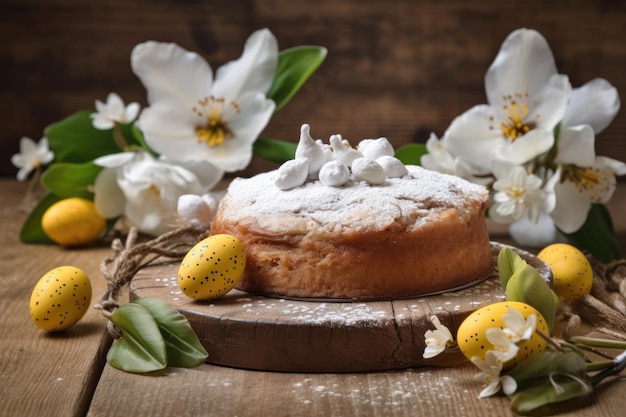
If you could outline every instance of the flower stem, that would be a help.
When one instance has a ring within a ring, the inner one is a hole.
[[[590,378],[591,383],[595,385],[605,378],[609,376],[616,375],[622,372],[626,367],[626,350],[612,360],[613,366],[605,369],[601,372],[594,376]]]
[[[122,151],[126,151],[127,150],[129,146],[121,130],[120,124],[116,122],[115,121],[113,134],[115,143]]]
[[[594,338],[582,336],[574,336],[570,338],[570,341],[575,343],[580,344],[587,346],[607,348],[614,349],[626,350],[626,342],[622,341],[605,339]]]

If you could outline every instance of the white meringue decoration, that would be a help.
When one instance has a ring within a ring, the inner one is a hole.
[[[329,144],[325,144],[321,139],[317,139],[316,142],[322,149],[324,157],[324,163],[334,160],[334,156],[332,148]]]
[[[308,174],[309,162],[308,158],[301,158],[287,161],[280,166],[277,171],[277,176],[275,180],[275,185],[279,188],[284,191],[303,185],[307,178]]]
[[[342,139],[341,135],[331,135],[329,141],[333,151],[334,158],[339,161],[340,161],[348,167],[351,167],[353,161],[358,158],[363,157],[362,153],[355,149],[351,147],[346,145]]]
[[[365,181],[372,185],[378,185],[384,183],[387,177],[384,168],[374,160],[364,157],[363,158],[359,158],[353,161],[352,166],[352,173],[357,181]]]
[[[399,178],[404,176],[408,174],[408,170],[404,164],[398,159],[392,156],[385,155],[380,157],[376,159],[376,162],[380,164],[383,168],[388,178]]]
[[[326,162],[326,156],[322,147],[310,136],[310,126],[304,123],[301,127],[300,139],[295,152],[295,160],[306,158],[308,159],[308,175],[312,178],[317,178],[319,171],[324,163]]]
[[[319,173],[319,179],[322,184],[327,186],[334,187],[340,187],[344,185],[349,181],[350,175],[350,171],[348,167],[342,162],[338,160],[334,160],[328,162],[323,165]]]
[[[393,147],[389,141],[384,137],[376,139],[365,139],[360,142],[357,147],[363,156],[372,160],[375,160],[383,156],[394,156],[394,151]]]
[[[200,227],[209,227],[214,215],[216,213],[219,201],[217,197],[211,194],[198,195],[194,194],[185,194],[178,197],[177,208],[177,214],[193,226]]]

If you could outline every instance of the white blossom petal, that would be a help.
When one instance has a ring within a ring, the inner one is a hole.
[[[245,44],[243,52],[239,59],[225,64],[217,70],[213,94],[222,97],[237,97],[247,92],[257,92],[266,93],[272,85],[274,75],[276,71],[278,59],[278,43],[272,32],[267,29],[261,29],[251,34]]]
[[[111,168],[104,168],[96,178],[94,185],[94,204],[97,211],[105,218],[113,218],[121,216],[124,214],[126,199],[121,189],[117,183],[117,169]]]
[[[537,223],[531,221],[525,216],[510,224],[509,228],[509,232],[515,241],[520,244],[528,247],[537,248],[542,248],[559,240],[559,234],[554,222],[548,213],[540,211]]]
[[[606,80],[599,78],[592,80],[580,87],[572,90],[570,102],[563,120],[563,126],[572,126],[580,124],[590,124],[595,134],[602,132],[613,120],[620,108],[620,99],[617,89]]]
[[[595,159],[595,136],[591,126],[586,125],[580,125],[568,127],[561,127],[557,149],[557,154],[556,161],[567,164],[573,164],[581,166],[588,166],[592,165]]]
[[[474,166],[479,167],[489,168],[491,156],[503,143],[502,136],[498,129],[494,129],[491,119],[493,111],[488,105],[477,105],[455,118],[446,131],[445,135],[448,148],[450,152]]]
[[[565,233],[572,233],[580,229],[584,223],[591,207],[591,203],[588,196],[580,191],[571,182],[568,181],[557,184],[555,188],[556,200],[556,205],[551,214],[551,216],[556,226]]]
[[[554,134],[550,131],[539,129],[533,129],[520,138],[511,143],[507,142],[502,146],[496,149],[497,153],[496,157],[514,164],[523,164],[531,160],[541,154],[551,149],[554,143]]]
[[[150,41],[136,45],[131,54],[131,66],[133,71],[140,79],[147,91],[148,104],[152,105],[160,101],[172,102],[171,106],[176,107],[180,106],[189,112],[197,104],[197,100],[209,96],[213,82],[213,72],[208,63],[196,53],[188,51],[174,43],[164,43]]]

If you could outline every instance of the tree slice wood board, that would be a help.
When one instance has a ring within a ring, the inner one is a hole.
[[[497,272],[497,254],[504,245],[492,242],[494,269],[490,276],[471,286],[437,294],[413,298],[383,301],[341,301],[309,300],[265,297],[234,290],[219,299],[201,302],[190,299],[181,292],[177,283],[179,262],[164,263],[145,267],[133,277],[130,287],[130,298],[153,297],[166,301],[186,316],[209,354],[207,362],[218,365],[255,370],[291,372],[353,372],[403,369],[421,366],[454,366],[465,360],[460,352],[447,352],[427,360],[422,357],[425,346],[424,332],[434,328],[429,318],[434,315],[455,334],[461,322],[472,312],[481,306],[505,300]],[[542,277],[551,284],[551,272],[545,263],[527,252],[512,248],[539,271]]]

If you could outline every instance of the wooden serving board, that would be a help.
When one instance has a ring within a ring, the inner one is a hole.
[[[186,297],[180,290],[177,283],[179,263],[165,263],[144,268],[133,278],[130,288],[131,299],[143,297],[155,297],[170,303],[187,317],[209,354],[207,362],[218,365],[256,370],[296,372],[352,372],[402,369],[420,366],[453,366],[465,360],[459,352],[445,353],[426,361],[422,356],[425,347],[424,332],[434,328],[429,319],[435,314],[454,334],[464,318],[481,306],[504,300],[495,265],[497,254],[503,245],[493,242],[494,270],[490,276],[472,286],[443,293],[415,298],[384,301],[343,302],[316,300],[298,300],[257,296],[234,289],[223,297],[212,301],[199,302]],[[538,269],[544,278],[551,283],[551,274],[547,265],[529,253],[513,248],[523,258]]]

